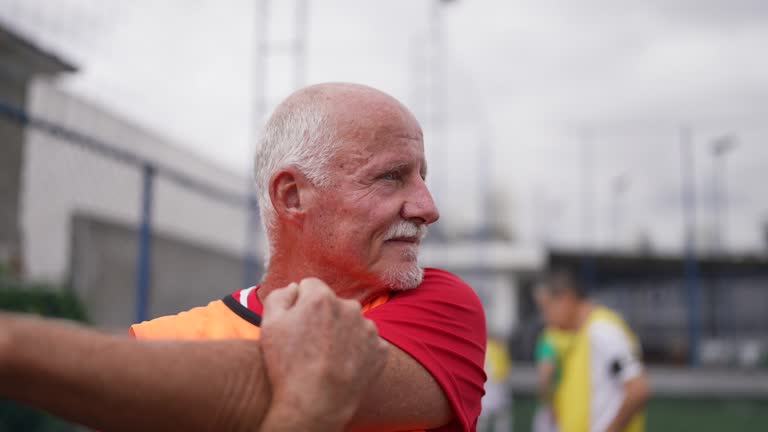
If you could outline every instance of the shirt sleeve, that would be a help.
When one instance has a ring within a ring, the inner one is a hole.
[[[451,405],[455,415],[455,420],[437,431],[474,431],[480,411],[486,376],[483,368],[486,344],[486,329],[484,313],[479,299],[471,287],[453,274],[435,269],[426,269],[423,283],[415,289],[395,294],[389,302],[368,311],[365,315],[376,324],[381,337],[405,351],[427,369],[440,385]]]
[[[543,333],[538,339],[535,348],[534,359],[536,363],[550,362],[554,362],[556,355],[555,349],[550,340]]]
[[[641,362],[638,351],[623,329],[612,323],[605,321],[599,321],[594,323],[590,327],[590,342],[592,351],[601,358],[609,376],[615,377],[621,382],[625,382],[640,375],[644,369]]]

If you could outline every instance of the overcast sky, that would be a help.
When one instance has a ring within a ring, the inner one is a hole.
[[[741,250],[763,248],[762,225],[768,218],[768,117],[768,2],[761,0],[516,0],[458,0],[442,9],[443,49],[440,72],[441,129],[430,128],[424,102],[428,94],[427,49],[431,8],[429,0],[309,0],[306,82],[355,81],[383,89],[407,103],[425,123],[432,183],[446,226],[458,229],[478,223],[483,214],[481,190],[491,190],[508,204],[510,223],[524,244],[546,241],[565,246],[629,246],[646,234],[660,250],[674,250],[681,246],[680,171],[679,128],[689,127],[696,147],[701,231],[712,229],[713,140],[728,133],[736,137],[738,145],[727,157],[728,224],[725,237],[730,248]],[[116,2],[93,0],[0,0],[0,17],[81,67],[80,73],[62,82],[67,88],[227,166],[243,172],[248,168],[251,136],[254,1],[175,0]],[[268,98],[272,104],[287,94],[293,83],[291,58],[275,56],[268,66]],[[292,0],[273,1],[269,35],[272,40],[290,39],[292,32]],[[614,192],[623,183],[623,193]]]

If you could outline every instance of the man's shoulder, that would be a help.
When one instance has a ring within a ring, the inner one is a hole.
[[[130,335],[140,339],[210,339],[233,338],[258,338],[260,333],[259,324],[232,307],[234,302],[229,302],[233,298],[229,296],[223,300],[212,301],[208,305],[193,308],[174,315],[163,316],[131,326],[129,331]]]
[[[621,326],[617,325],[617,323],[607,320],[595,320],[590,323],[588,330],[591,337],[596,338],[608,338],[610,337],[621,336],[623,332]]]
[[[428,267],[424,269],[424,276],[422,282],[414,291],[431,292],[444,296],[448,296],[449,298],[458,297],[480,305],[480,301],[474,289],[466,282],[456,275],[448,271],[436,268]]]
[[[397,293],[395,298],[423,305],[429,305],[448,308],[474,315],[483,315],[483,307],[480,299],[475,291],[469,284],[453,273],[437,268],[425,268],[422,283],[414,289]]]
[[[449,427],[439,430],[472,430],[472,426],[480,411],[480,402],[486,377],[483,368],[486,344],[486,326],[482,305],[477,295],[470,285],[454,274],[437,268],[425,268],[422,283],[414,289],[395,293],[387,304],[373,310],[367,316],[375,322],[381,336],[407,353],[425,367],[441,386],[449,400],[457,419],[454,425],[457,429]]]
[[[635,336],[622,317],[617,313],[606,307],[599,307],[596,311],[596,316],[590,322],[588,329],[589,338],[594,345],[601,346],[606,346],[621,343],[626,343],[635,344]]]
[[[383,315],[415,317],[413,316],[438,316],[448,322],[460,322],[471,327],[484,328],[485,322],[483,306],[479,298],[470,285],[457,276],[444,270],[433,268],[425,268],[422,283],[417,287],[411,290],[395,292],[387,303],[369,312],[367,316],[379,318]]]
[[[624,319],[620,313],[608,307],[601,304],[596,304],[593,311],[594,317],[596,321],[605,321],[610,322],[617,325],[624,325],[625,323]]]
[[[592,331],[625,331],[629,330],[628,325],[621,314],[605,306],[600,305],[596,305],[590,318],[589,323],[589,329]]]
[[[157,317],[150,320],[134,324],[129,329],[130,335],[141,339],[148,338],[188,338],[197,333],[197,327],[207,322],[210,315],[218,313],[219,306],[221,300],[213,301],[206,305],[193,308],[176,314]]]

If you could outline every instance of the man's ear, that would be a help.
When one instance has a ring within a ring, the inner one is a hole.
[[[303,174],[294,168],[287,168],[280,170],[271,177],[269,185],[269,193],[271,202],[278,218],[296,224],[302,224],[306,209],[306,196],[309,188],[314,187]]]

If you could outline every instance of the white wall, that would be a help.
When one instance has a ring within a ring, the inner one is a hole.
[[[74,212],[81,211],[132,225],[138,225],[140,209],[141,170],[131,165],[114,161],[28,127],[23,163],[21,209],[21,226],[24,245],[24,261],[28,277],[61,282],[68,276],[70,253],[70,219]],[[34,115],[99,139],[122,149],[130,151],[228,191],[245,194],[247,180],[117,116],[104,109],[67,94],[50,83],[40,81],[31,86],[29,98],[30,112]],[[158,175],[155,186],[154,228],[163,233],[242,256],[245,242],[245,210],[195,193]],[[226,135],[221,141],[210,145],[226,145]]]

